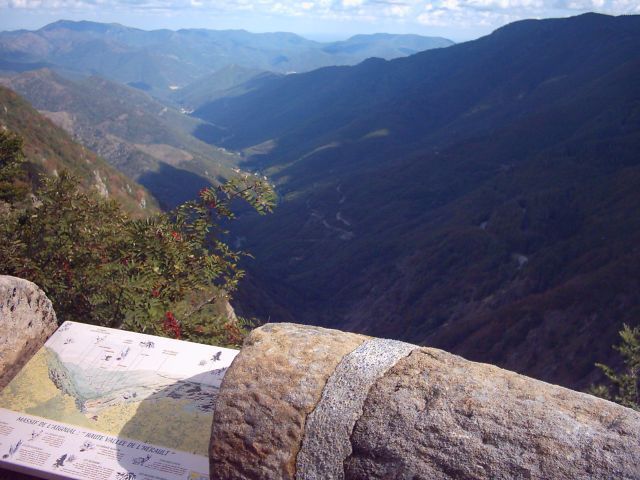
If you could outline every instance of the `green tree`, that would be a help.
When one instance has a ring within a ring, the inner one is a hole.
[[[243,273],[237,264],[243,252],[234,251],[221,240],[221,222],[234,217],[230,204],[236,199],[244,199],[260,213],[270,212],[275,202],[274,192],[267,183],[252,175],[236,178],[219,187],[203,189],[196,200],[185,203],[173,211],[140,220],[130,219],[117,203],[105,200],[96,193],[80,191],[78,180],[64,171],[57,177],[45,177],[35,194],[36,200],[26,205],[14,203],[11,208],[0,213],[0,242],[7,247],[0,250],[0,272],[28,279],[39,285],[51,299],[61,321],[70,320],[222,345],[238,344],[242,339],[245,324],[241,321],[230,321],[219,306],[235,289]],[[20,175],[12,166],[12,175]],[[7,175],[9,185],[12,177]]]
[[[26,177],[22,168],[24,163],[24,157],[22,153],[22,139],[8,131],[0,129],[0,202],[13,202],[23,199],[28,192],[26,181]]]
[[[600,385],[592,387],[591,392],[596,395],[616,402],[626,406],[640,411],[640,327],[632,328],[625,324],[620,332],[621,343],[614,347],[622,356],[624,365],[624,369],[620,374],[609,366],[602,364],[595,365],[602,370],[610,382],[610,385]]]

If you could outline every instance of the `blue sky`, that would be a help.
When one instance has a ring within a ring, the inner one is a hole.
[[[0,30],[8,30],[22,28],[35,29],[58,19],[89,20],[120,23],[145,29],[166,28],[176,29],[196,27],[218,29],[241,28],[256,32],[273,31],[291,31],[315,39],[341,39],[357,33],[387,32],[445,36],[457,41],[472,39],[487,33],[502,25],[519,19],[530,18],[564,17],[591,11],[613,14],[640,14],[640,0],[307,0],[299,1],[277,0],[12,0],[0,0]]]

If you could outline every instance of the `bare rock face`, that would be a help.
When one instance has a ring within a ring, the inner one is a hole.
[[[536,479],[584,479],[599,478],[640,479],[640,413],[591,396],[537,381],[493,366],[471,362],[439,350],[312,327],[276,323],[254,331],[226,375],[218,399],[213,423],[210,454],[211,478],[222,479]]]
[[[33,283],[19,278],[8,276],[0,276],[0,388],[4,387],[44,343],[57,327],[57,320],[54,310],[50,301],[39,287]]]

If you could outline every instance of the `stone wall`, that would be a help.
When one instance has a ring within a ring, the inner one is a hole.
[[[225,376],[215,410],[210,450],[211,479],[329,479],[640,479],[640,414],[611,402],[528,378],[490,365],[474,363],[439,350],[312,327],[289,324],[270,324],[254,331]]]

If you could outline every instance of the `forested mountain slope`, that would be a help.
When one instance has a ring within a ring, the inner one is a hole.
[[[76,143],[66,132],[39,113],[25,100],[14,92],[0,85],[0,128],[5,128],[23,137],[25,156],[30,165],[29,169],[35,183],[39,173],[55,175],[65,169],[77,176],[85,189],[97,189],[103,196],[119,201],[127,211],[135,216],[147,216],[157,211],[157,204],[148,191],[112,167],[90,150]]]
[[[219,179],[229,177],[239,157],[207,144],[195,138],[192,134],[203,122],[187,116],[158,102],[145,93],[99,77],[91,77],[74,81],[62,77],[51,70],[42,69],[0,79],[0,84],[5,84],[25,97],[37,108],[85,146],[101,155],[113,166],[133,179],[145,185],[164,207],[173,207],[196,196],[199,189],[216,183]]]
[[[335,67],[274,79],[242,96],[217,100],[196,113],[221,128],[217,141],[228,147],[258,152],[245,167],[262,170],[276,181],[283,200],[271,218],[245,217],[237,236],[255,255],[251,286],[240,303],[248,312],[277,320],[293,320],[344,328],[438,346],[477,360],[489,361],[549,381],[582,388],[596,378],[595,361],[611,361],[621,323],[638,324],[640,312],[640,17],[587,14],[575,18],[516,22],[478,40],[390,61],[370,60],[354,67]]]

